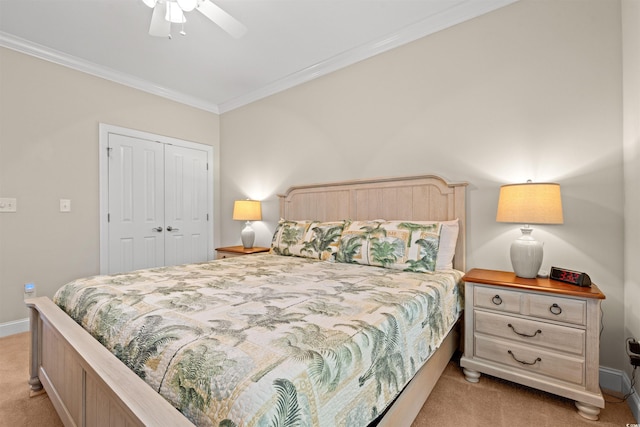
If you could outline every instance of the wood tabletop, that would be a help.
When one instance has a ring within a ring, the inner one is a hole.
[[[229,252],[243,254],[251,254],[267,252],[271,249],[267,247],[259,247],[245,248],[241,245],[239,246],[220,247],[215,249],[216,251]]]
[[[570,296],[577,296],[587,298],[605,299],[606,297],[594,283],[589,287],[582,287],[575,285],[546,278],[534,278],[530,279],[518,277],[512,272],[481,269],[476,268],[469,271],[463,276],[463,280],[476,283],[516,288],[537,291],[541,291]]]

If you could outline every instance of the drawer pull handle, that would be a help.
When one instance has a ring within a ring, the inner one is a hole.
[[[540,362],[542,361],[540,357],[536,358],[533,362],[528,362],[517,359],[511,350],[508,350],[508,352],[514,360],[524,365],[534,365],[538,362]]]
[[[496,305],[501,305],[503,301],[499,295],[495,295],[492,299],[491,301]]]
[[[552,314],[557,315],[561,314],[562,312],[562,308],[557,304],[555,303],[550,306],[549,310]]]
[[[513,332],[520,336],[529,338],[534,337],[538,334],[540,334],[543,332],[539,329],[532,334],[527,334],[519,332],[514,328],[512,324],[509,323],[508,326],[509,327],[513,330]]]

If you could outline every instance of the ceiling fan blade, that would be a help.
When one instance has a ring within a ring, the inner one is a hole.
[[[153,36],[164,37],[168,37],[170,34],[170,29],[171,23],[165,19],[167,9],[165,2],[158,2],[153,10],[151,22],[149,30],[149,34]]]
[[[196,8],[208,18],[219,26],[235,38],[240,38],[247,32],[247,28],[241,23],[221,8],[208,0],[201,0]]]

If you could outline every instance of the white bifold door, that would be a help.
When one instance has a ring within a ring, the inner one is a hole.
[[[134,137],[109,133],[108,146],[108,274],[147,268],[207,261],[208,257],[208,191],[207,152],[200,150]]]

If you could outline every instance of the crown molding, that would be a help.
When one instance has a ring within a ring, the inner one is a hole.
[[[466,0],[424,20],[418,22],[390,35],[355,48],[299,71],[247,94],[219,104],[220,115],[227,112],[312,80],[387,51],[403,45],[484,14],[516,2],[520,0],[488,0],[484,1],[472,0]]]
[[[26,54],[104,79],[187,105],[217,114],[219,114],[218,105],[206,101],[186,94],[168,89],[139,78],[81,59],[33,42],[14,36],[5,32],[0,31],[0,46]]]

